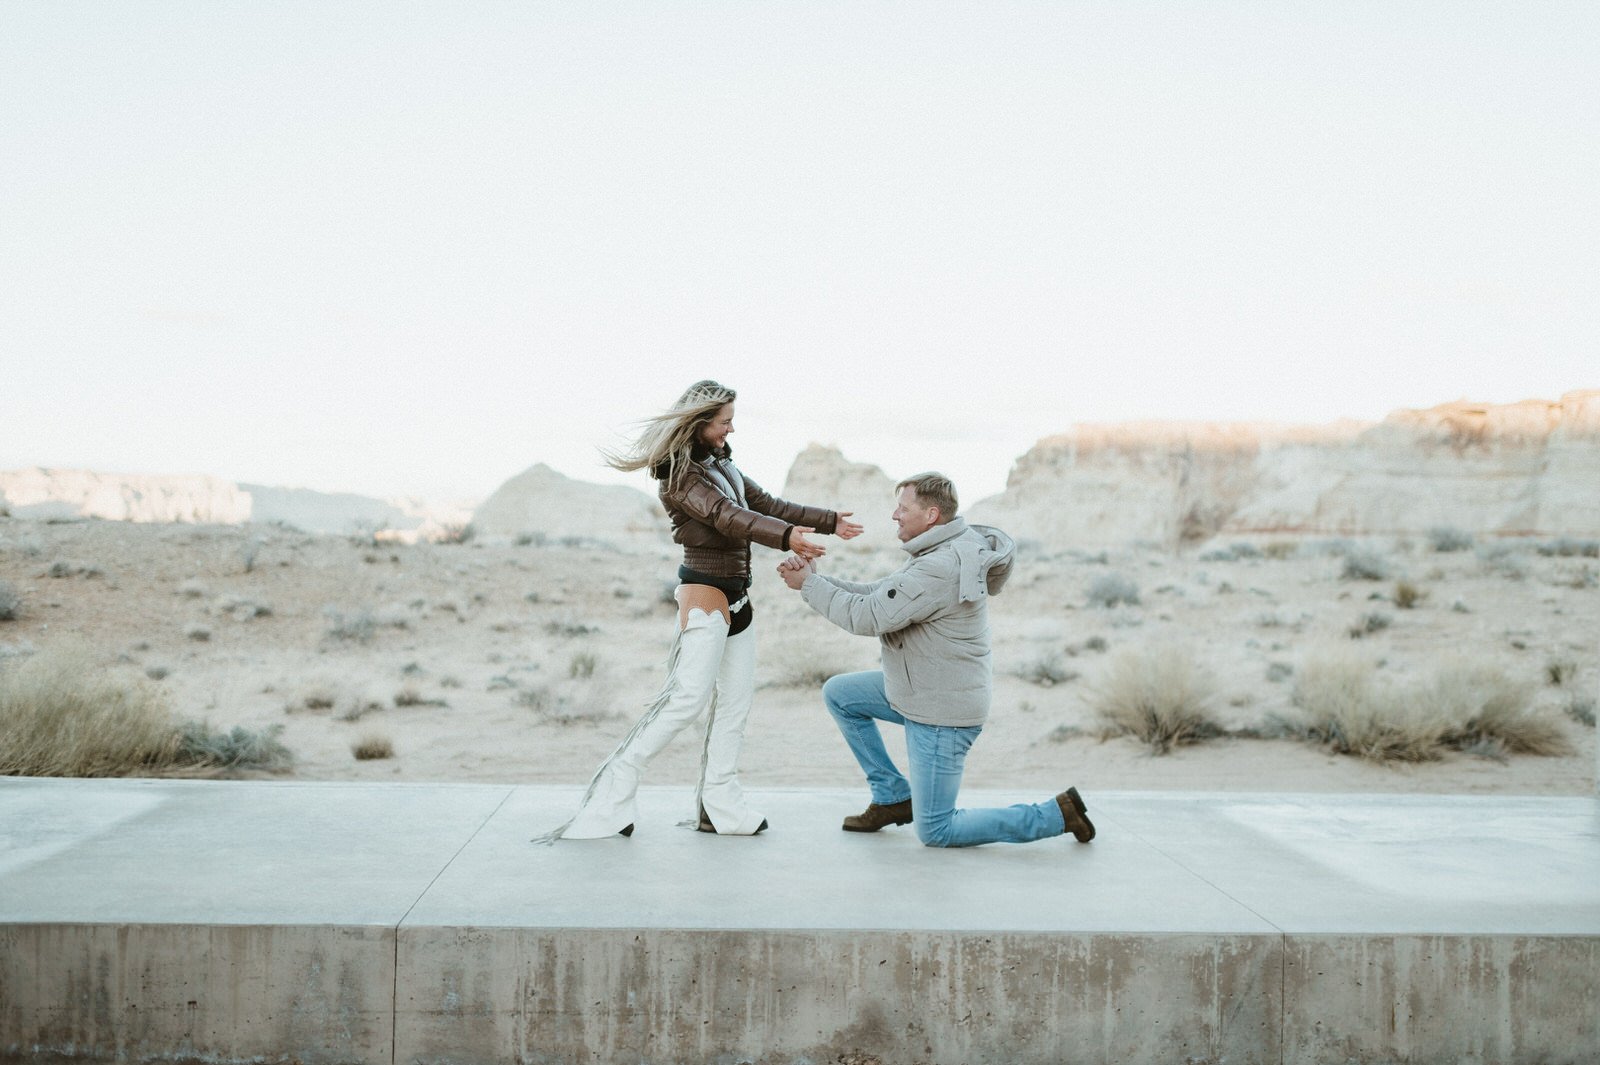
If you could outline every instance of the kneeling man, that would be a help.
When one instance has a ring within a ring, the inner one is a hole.
[[[928,846],[956,847],[995,842],[1025,842],[1070,833],[1087,844],[1096,834],[1076,787],[1044,802],[993,809],[956,809],[966,753],[981,732],[991,701],[992,679],[987,597],[999,592],[1010,572],[1015,545],[1003,531],[969,524],[957,516],[958,501],[952,482],[938,473],[926,473],[899,483],[893,519],[909,560],[894,574],[867,585],[817,574],[814,564],[793,557],[779,565],[780,575],[816,611],[846,631],[880,638],[882,670],[832,676],[823,687],[823,698],[868,780],[872,801],[863,813],[844,818],[845,831],[869,832],[914,821],[919,838]],[[878,728],[879,720],[904,726],[910,767],[909,782],[889,757]]]

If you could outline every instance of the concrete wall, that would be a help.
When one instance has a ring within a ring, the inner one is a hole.
[[[395,930],[383,927],[9,924],[0,927],[0,1062],[107,1061],[302,1062],[308,1065],[392,1062]]]
[[[1243,1064],[1279,1062],[1281,944],[1276,937],[828,932],[434,930],[409,931],[402,935],[396,1040],[406,1063],[466,1063],[753,1062],[770,1065],[836,1061],[841,1054],[869,1055],[890,1062],[1086,1063],[1220,1061]]]
[[[886,1063],[1216,1063],[1304,1065],[1405,1062],[1591,1064],[1600,1045],[1600,936],[1292,936],[576,929],[369,928],[35,924],[0,926],[0,1062],[440,1063],[646,1063],[794,1065],[837,1061],[842,1054]]]

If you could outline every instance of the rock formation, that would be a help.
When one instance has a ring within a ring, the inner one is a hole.
[[[471,518],[475,535],[496,539],[508,539],[523,535],[574,536],[615,543],[641,538],[660,539],[669,531],[663,509],[654,497],[627,486],[604,486],[571,479],[540,462],[507,481],[476,509]]]
[[[1018,535],[1056,546],[1142,540],[1171,545],[1224,533],[1311,532],[1333,534],[1412,534],[1443,525],[1486,534],[1594,535],[1600,532],[1600,390],[1569,393],[1557,402],[1529,401],[1497,407],[1460,401],[1424,410],[1399,410],[1378,424],[1347,422],[1311,427],[1246,424],[1164,423],[1077,426],[1071,433],[1042,440],[1014,465],[1006,491],[973,507],[974,520],[991,520]]]
[[[894,481],[876,465],[848,461],[838,447],[811,443],[799,454],[791,466],[780,495],[787,500],[853,512],[854,519],[867,527],[862,536],[849,543],[849,550],[869,550],[898,544],[889,516],[893,509]],[[830,539],[827,544],[831,549],[839,543]]]
[[[13,517],[38,520],[92,518],[145,522],[237,523],[250,520],[251,498],[236,485],[210,476],[123,475],[38,467],[0,471],[0,503]]]

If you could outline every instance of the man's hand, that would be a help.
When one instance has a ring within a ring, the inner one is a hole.
[[[839,512],[836,526],[835,535],[845,540],[853,539],[864,531],[864,527],[860,524],[845,520],[853,516],[853,512]]]
[[[794,590],[800,590],[806,580],[815,570],[815,563],[797,556],[792,556],[780,563],[777,568],[780,575],[788,587]]]

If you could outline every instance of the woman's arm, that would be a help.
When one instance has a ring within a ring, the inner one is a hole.
[[[778,518],[790,524],[807,527],[823,534],[833,534],[837,528],[839,516],[836,512],[822,508],[793,503],[774,496],[762,488],[741,470],[740,474],[743,478],[746,498],[751,508],[763,514]]]
[[[742,507],[706,481],[692,475],[682,477],[664,492],[669,500],[695,519],[711,526],[724,536],[757,543],[776,550],[788,550],[791,524],[783,519]]]

